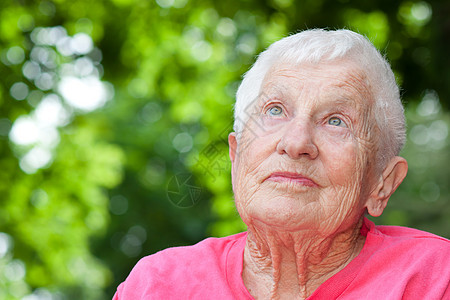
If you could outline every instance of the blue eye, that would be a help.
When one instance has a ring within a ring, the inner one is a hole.
[[[329,125],[338,126],[347,127],[346,125],[340,118],[336,117],[332,117],[328,119],[328,123]]]
[[[281,115],[283,111],[281,107],[279,106],[274,106],[272,107],[268,110],[268,111],[270,115],[276,116]]]

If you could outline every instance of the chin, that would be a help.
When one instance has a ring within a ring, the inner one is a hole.
[[[307,204],[300,204],[298,200],[289,199],[285,199],[285,201],[281,201],[261,204],[262,203],[253,203],[256,204],[255,210],[248,206],[248,210],[243,214],[241,216],[245,223],[249,226],[262,227],[271,228],[278,231],[287,231],[310,230],[317,227],[318,219],[319,216],[317,214],[320,210],[314,208],[315,205]]]

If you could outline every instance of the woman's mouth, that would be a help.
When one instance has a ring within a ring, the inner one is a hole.
[[[265,181],[282,182],[287,182],[295,184],[299,184],[305,186],[313,187],[317,187],[318,185],[311,179],[298,173],[286,172],[275,172],[265,179]]]

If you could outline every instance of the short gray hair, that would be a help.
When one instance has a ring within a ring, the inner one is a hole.
[[[330,61],[342,58],[347,58],[356,63],[367,76],[375,103],[375,118],[381,134],[378,152],[378,158],[383,165],[391,158],[399,154],[406,141],[406,128],[403,105],[400,98],[399,89],[396,83],[394,74],[389,64],[368,39],[361,35],[352,31],[343,29],[330,31],[321,29],[310,29],[284,38],[270,45],[267,50],[261,53],[252,67],[245,75],[237,92],[234,110],[234,129],[238,135],[242,132],[244,126],[250,117],[246,111],[260,96],[261,85],[269,69],[276,63],[283,62],[292,63],[296,65],[303,63],[317,63],[325,61]]]

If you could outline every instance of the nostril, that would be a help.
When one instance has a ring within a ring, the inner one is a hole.
[[[315,159],[318,155],[318,149],[311,135],[306,131],[298,131],[288,130],[285,135],[283,135],[277,145],[277,153],[281,155],[287,155],[293,159],[297,159],[301,157],[307,157],[311,159]]]

